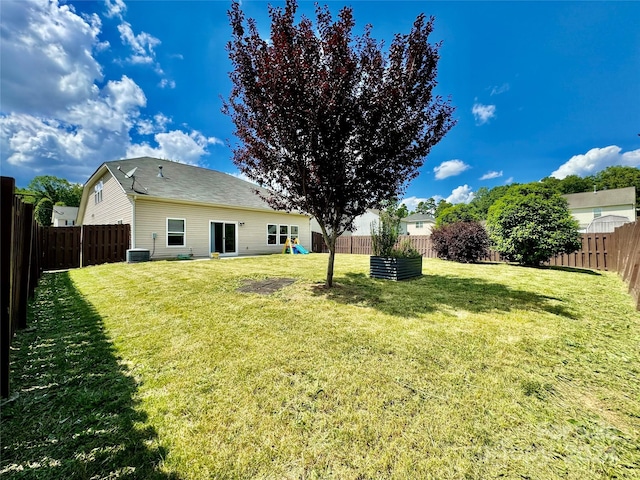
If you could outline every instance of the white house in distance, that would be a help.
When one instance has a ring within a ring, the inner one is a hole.
[[[568,202],[569,210],[580,225],[580,230],[584,233],[600,233],[613,232],[615,228],[629,222],[633,222],[637,220],[636,207],[636,190],[634,186],[623,188],[562,195]]]
[[[152,259],[174,258],[181,254],[196,257],[208,257],[215,252],[222,256],[232,256],[280,253],[288,237],[311,250],[310,218],[304,214],[275,211],[255,193],[260,187],[225,173],[161,159],[143,157],[105,162],[91,176],[85,185],[78,213],[78,224],[131,224],[131,248],[149,249]]]
[[[407,233],[410,235],[430,235],[433,227],[435,226],[435,219],[432,215],[426,214],[416,213],[411,215],[410,215],[403,219],[406,223],[407,227]]]
[[[76,222],[78,211],[78,207],[60,206],[54,206],[52,212],[52,225],[55,227],[68,226],[72,226],[76,224]]]
[[[351,232],[346,232],[341,235],[345,236],[371,236],[371,223],[376,221],[376,225],[380,225],[380,219],[379,210],[370,209],[362,215],[354,219],[354,230]],[[321,233],[321,228],[315,218],[312,218],[311,223],[313,232]],[[407,222],[403,218],[400,225],[400,235],[407,235]]]

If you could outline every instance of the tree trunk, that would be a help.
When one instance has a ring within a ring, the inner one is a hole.
[[[328,245],[329,251],[329,257],[327,269],[327,275],[325,284],[327,288],[331,288],[333,284],[334,263],[335,255],[335,239],[331,239],[334,240]]]

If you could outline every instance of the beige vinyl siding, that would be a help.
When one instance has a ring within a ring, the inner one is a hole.
[[[87,225],[92,224],[116,224],[120,222],[127,224],[132,224],[132,201],[126,194],[117,180],[107,171],[104,175],[85,188],[88,188],[88,194],[85,212],[81,223]],[[94,188],[101,180],[103,183],[102,201],[96,204],[94,198]]]
[[[435,225],[432,223],[427,221],[423,221],[423,225],[422,228],[418,228],[416,225],[417,222],[407,222],[407,231],[409,235],[431,235],[432,229]]]
[[[594,209],[598,209],[601,213],[601,216],[610,215],[617,215],[627,217],[631,221],[635,221],[636,218],[634,209],[632,205],[618,205],[614,206],[588,207],[576,209],[572,209],[571,213],[583,229],[590,224],[594,219]]]
[[[237,255],[250,255],[276,253],[282,252],[282,245],[267,245],[267,224],[294,225],[299,226],[299,241],[306,249],[311,250],[311,239],[309,218],[301,215],[272,212],[265,212],[158,201],[137,197],[135,207],[136,215],[135,230],[136,248],[146,248],[153,252],[153,259],[169,258],[192,253],[194,257],[210,257],[210,221],[233,223],[237,224],[236,228],[238,241],[237,248]],[[167,218],[176,219],[184,219],[186,222],[185,247],[167,247]],[[154,250],[153,232],[157,234]]]

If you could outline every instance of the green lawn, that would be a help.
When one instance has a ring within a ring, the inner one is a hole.
[[[533,269],[501,264],[464,265],[425,258],[422,278],[398,283],[368,279],[368,256],[337,255],[335,289],[323,288],[327,255],[305,256],[275,256],[217,261],[115,264],[45,275],[31,310],[30,331],[20,332],[14,344],[12,388],[19,396],[2,406],[0,475],[18,478],[96,478],[267,479],[508,478],[551,479],[640,478],[640,316],[616,274],[556,269]],[[237,291],[249,281],[288,277],[296,281],[269,295]]]

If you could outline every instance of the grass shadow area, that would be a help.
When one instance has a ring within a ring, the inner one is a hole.
[[[491,282],[478,278],[447,276],[429,274],[418,278],[398,282],[373,279],[362,273],[348,273],[344,276],[338,277],[334,280],[334,287],[330,289],[318,285],[313,288],[314,293],[345,304],[357,304],[374,308],[386,314],[407,317],[443,310],[461,310],[473,313],[496,311],[508,311],[519,309],[550,313],[575,320],[575,315],[563,305],[561,299],[523,290],[509,288],[503,284]]]
[[[580,268],[564,266],[544,266],[539,268],[545,269],[565,272],[572,273],[576,273],[589,275],[596,276],[603,276],[600,272],[593,270],[584,268]]]
[[[29,328],[18,333],[12,345],[11,380],[11,398],[1,406],[1,443],[0,476],[14,478],[60,479],[126,478],[145,479],[178,479],[175,475],[162,472],[161,466],[167,452],[159,445],[155,430],[145,424],[147,416],[137,408],[135,381],[118,361],[112,345],[105,334],[101,318],[77,291],[67,272],[44,274],[30,308]]]

